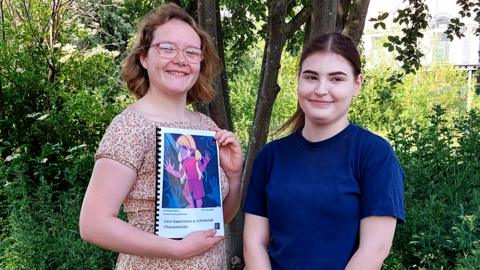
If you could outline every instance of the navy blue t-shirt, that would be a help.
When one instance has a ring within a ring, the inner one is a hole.
[[[382,138],[353,124],[349,124],[347,128],[329,139],[313,143],[306,140],[299,131],[281,139],[268,143],[257,156],[255,160],[243,212],[269,218],[271,238],[268,251],[273,269],[327,269],[332,270],[344,268],[358,247],[359,224],[361,219],[370,216],[391,216],[404,221],[403,194],[403,184],[404,174],[390,144]]]

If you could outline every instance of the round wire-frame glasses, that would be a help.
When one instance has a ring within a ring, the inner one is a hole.
[[[176,57],[180,50],[184,57],[189,63],[193,64],[197,64],[201,62],[203,58],[202,50],[198,48],[193,47],[179,48],[174,44],[166,42],[161,42],[157,43],[154,43],[146,47],[155,47],[157,52],[160,57],[167,59],[172,59]]]

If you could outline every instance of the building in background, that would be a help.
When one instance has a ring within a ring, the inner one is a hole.
[[[475,22],[473,17],[461,19],[465,24],[462,30],[464,37],[460,38],[455,37],[451,41],[444,33],[451,19],[459,17],[458,13],[460,9],[455,0],[426,0],[430,15],[428,28],[424,31],[424,36],[420,43],[420,49],[425,56],[421,59],[422,66],[427,66],[437,64],[451,64],[466,70],[466,81],[465,88],[462,92],[465,94],[467,102],[467,110],[470,110],[471,106],[473,92],[480,96],[480,70],[477,74],[477,81],[475,87],[473,84],[474,73],[480,68],[480,37],[475,35],[475,31],[479,26],[478,22]],[[396,35],[403,36],[399,25],[393,23],[393,18],[397,10],[404,7],[409,2],[401,0],[393,0],[389,1],[377,0],[371,0],[370,3],[362,41],[365,56],[370,60],[367,63],[367,67],[376,65],[382,62],[388,66],[392,64],[393,58],[391,54],[383,45],[387,40],[387,35]],[[390,14],[386,21],[386,29],[378,28],[374,29],[374,22],[367,21],[372,17],[376,17],[383,12],[387,12]]]
[[[441,64],[445,63],[462,66],[479,65],[479,48],[480,40],[478,36],[475,36],[475,31],[478,27],[478,23],[472,18],[464,18],[465,25],[463,28],[464,37],[460,39],[455,37],[451,42],[444,33],[449,23],[450,19],[457,17],[460,9],[455,0],[426,0],[431,15],[429,26],[425,32],[421,44],[421,50],[425,55],[422,59],[422,65],[437,64]],[[395,12],[407,4],[402,0],[393,0],[389,1],[379,0],[371,0],[370,3],[363,38],[364,53],[368,57],[370,56],[377,60],[382,54],[386,54],[386,49],[382,46],[388,35],[395,34],[401,35],[400,26],[396,25],[392,22]],[[380,28],[374,29],[373,22],[368,21],[369,18],[375,17],[384,12],[388,12],[390,15],[386,21],[387,25],[385,30]]]

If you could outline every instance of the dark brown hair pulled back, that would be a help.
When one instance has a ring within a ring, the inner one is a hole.
[[[340,55],[346,59],[351,64],[353,71],[355,77],[361,74],[361,62],[360,55],[354,42],[350,37],[337,32],[331,32],[313,37],[305,46],[300,58],[299,67],[299,75],[304,61],[304,60],[313,54],[317,53],[328,52]],[[303,127],[305,123],[305,114],[299,105],[297,103],[297,109],[293,115],[278,129],[277,133],[279,133],[289,129],[294,133]]]

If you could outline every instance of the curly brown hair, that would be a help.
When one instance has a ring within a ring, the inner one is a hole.
[[[208,102],[212,100],[215,94],[215,90],[213,86],[213,81],[220,69],[220,61],[213,42],[210,36],[198,26],[192,17],[184,10],[180,7],[172,3],[161,6],[154,10],[144,17],[137,30],[135,42],[128,55],[122,63],[121,70],[121,77],[126,83],[128,88],[138,99],[144,96],[147,92],[150,86],[149,79],[146,69],[141,64],[140,57],[147,53],[153,39],[153,34],[157,27],[167,22],[172,19],[177,19],[186,22],[200,36],[203,59],[200,65],[200,73],[195,85],[187,92],[187,104],[194,102]]]

